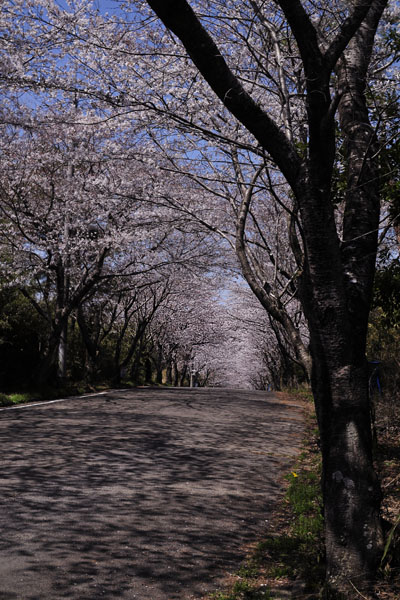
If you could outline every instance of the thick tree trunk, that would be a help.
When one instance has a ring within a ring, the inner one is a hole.
[[[307,256],[307,268],[303,276],[303,304],[309,324],[313,365],[312,383],[320,430],[323,462],[323,488],[326,546],[328,596],[353,599],[357,593],[354,589],[365,590],[376,573],[383,550],[383,535],[379,513],[381,494],[372,459],[372,442],[367,364],[365,353],[369,309],[371,300],[379,223],[379,194],[378,149],[374,131],[370,124],[365,95],[366,77],[374,35],[386,1],[377,0],[346,49],[336,68],[338,87],[340,126],[346,142],[347,188],[341,242],[336,232],[334,209],[328,199],[331,192],[329,169],[324,167],[322,153],[322,122],[317,111],[310,111],[309,116],[314,143],[310,148],[310,159],[302,196],[298,196]]]
[[[373,467],[367,364],[365,356],[365,349],[369,299],[372,287],[374,265],[372,259],[377,244],[371,240],[369,251],[348,274],[341,245],[334,231],[333,209],[318,196],[323,190],[323,182],[319,176],[318,192],[312,183],[305,186],[307,201],[303,203],[302,220],[306,242],[307,268],[302,279],[302,300],[311,336],[311,351],[313,363],[312,384],[321,439],[323,470],[323,491],[326,546],[328,597],[339,597],[354,600],[355,588],[363,590],[375,574],[383,548],[383,536],[379,517],[380,489]],[[368,232],[378,227],[377,211],[371,210]],[[364,198],[366,204],[372,200],[370,189],[368,198]],[[359,176],[358,187],[362,183]],[[377,195],[374,200],[379,203]]]
[[[345,365],[341,368],[329,369],[333,375],[329,375],[323,356],[317,355],[314,360],[313,389],[318,414],[321,437],[323,468],[323,488],[328,596],[334,597],[338,590],[345,597],[353,599],[356,593],[354,587],[360,590],[366,589],[378,566],[383,546],[383,539],[379,511],[381,496],[379,483],[373,468],[372,455],[372,442],[369,406],[367,365]]]
[[[58,345],[51,343],[46,354],[40,362],[38,369],[34,377],[34,382],[39,386],[45,385],[51,381],[49,380],[55,379],[56,369],[56,358]]]

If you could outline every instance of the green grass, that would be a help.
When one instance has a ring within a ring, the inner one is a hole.
[[[310,592],[317,590],[322,583],[324,574],[322,535],[323,525],[318,473],[305,471],[297,473],[295,477],[292,473],[287,477],[290,483],[286,496],[291,508],[293,516],[287,531],[279,535],[270,536],[259,545],[257,550],[259,564],[264,563],[269,577],[294,579],[299,578],[303,581]]]
[[[306,540],[309,539],[312,541],[317,539],[322,534],[323,520],[321,510],[322,503],[319,472],[305,471],[298,474],[294,472],[287,476],[290,484],[287,493],[287,498],[292,507],[295,517],[291,530],[292,536]]]
[[[9,393],[0,393],[0,406],[6,407],[34,401],[42,401],[84,394],[88,392],[103,391],[111,386],[107,383],[100,383],[95,386],[89,386],[84,382],[71,384],[68,384],[58,387],[47,385],[37,389],[31,389],[28,391],[17,390]]]
[[[227,593],[219,592],[213,595],[212,598],[215,600],[271,600],[271,596],[269,591],[265,589],[261,589],[245,579],[236,582],[233,587],[231,591]]]
[[[28,402],[37,399],[37,395],[30,393],[16,393],[4,394],[0,393],[0,406],[10,406]]]
[[[292,388],[288,388],[284,391],[291,395],[290,396],[311,402],[313,402],[313,396],[311,390],[308,386],[303,386],[305,387]]]
[[[46,400],[51,399],[56,397],[60,397],[62,390],[45,389],[35,392],[16,392],[5,394],[0,393],[0,406],[12,406],[39,400]]]
[[[5,394],[1,393],[0,394],[0,406],[9,406],[13,404],[12,400]]]
[[[238,576],[242,578],[251,579],[257,577],[259,573],[259,563],[255,560],[249,559],[251,560],[246,561],[240,568],[237,573]]]

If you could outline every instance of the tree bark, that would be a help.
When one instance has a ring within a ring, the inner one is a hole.
[[[166,384],[168,385],[172,385],[172,362],[169,358],[166,367]]]
[[[57,375],[58,380],[62,382],[66,379],[67,371],[67,359],[68,337],[68,320],[63,325],[60,335],[58,346]]]
[[[59,352],[63,333],[67,326],[67,319],[60,319],[53,322],[51,330],[45,355],[41,361],[35,377],[35,383],[41,386],[51,382],[56,383],[60,375],[59,360]]]
[[[177,363],[174,359],[173,364],[173,385],[174,387],[178,387],[179,381],[179,372],[177,364]]]
[[[301,205],[302,219],[308,254],[307,271],[303,304],[310,325],[313,372],[312,384],[320,428],[323,460],[323,487],[328,589],[350,598],[354,598],[354,587],[364,589],[377,569],[383,548],[383,536],[379,514],[381,492],[373,466],[368,376],[365,348],[369,310],[371,300],[379,223],[379,177],[377,161],[377,143],[369,119],[365,96],[366,76],[376,28],[386,2],[373,2],[369,13],[348,46],[337,67],[340,124],[347,146],[347,191],[342,243],[334,233],[334,214],[314,190],[329,190],[328,181],[321,177],[316,156],[308,183],[310,196]]]
[[[99,352],[98,341],[99,336],[98,332],[99,326],[97,314],[95,317],[95,324],[94,326],[95,330],[94,335],[91,327],[87,322],[82,306],[79,306],[77,312],[77,320],[78,324],[86,350],[85,371],[85,377],[89,383],[93,383],[96,377],[98,352]]]

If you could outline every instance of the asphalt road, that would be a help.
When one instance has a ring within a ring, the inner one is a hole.
[[[281,491],[281,475],[292,463],[300,442],[303,424],[300,407],[290,406],[271,393],[214,389],[136,389],[47,404],[0,411],[0,600],[132,600],[165,600],[197,598],[217,587],[223,576],[239,567],[246,545],[268,530],[269,509]]]

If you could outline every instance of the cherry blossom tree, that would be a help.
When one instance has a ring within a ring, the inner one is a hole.
[[[140,289],[140,293],[135,293],[126,297],[120,319],[116,323],[114,330],[115,341],[114,360],[115,369],[114,378],[114,382],[119,383],[123,377],[127,375],[129,365],[130,367],[133,381],[138,369],[138,363],[141,357],[142,345],[150,325],[160,307],[166,300],[170,292],[170,286],[167,277],[164,281],[151,283]]]
[[[4,277],[11,272],[10,285],[18,286],[48,325],[49,339],[38,375],[38,381],[45,381],[58,365],[58,378],[66,376],[68,323],[72,313],[76,315],[86,349],[90,370],[94,370],[100,342],[112,332],[114,339],[115,380],[127,369],[136,353],[150,320],[168,291],[170,278],[174,271],[202,272],[221,260],[210,235],[179,216],[160,200],[167,195],[185,193],[166,170],[155,170],[156,157],[148,152],[135,134],[128,129],[124,118],[105,121],[94,111],[80,108],[77,100],[70,106],[65,98],[56,98],[44,109],[14,109],[15,123],[8,122],[3,125],[0,192],[0,211],[4,225],[1,234]],[[94,322],[100,314],[100,306],[111,311],[108,324],[102,327]],[[109,295],[109,302],[102,301],[106,289]]]
[[[174,203],[182,215],[190,216],[194,205],[197,222],[216,228],[227,244],[233,244],[244,274],[255,296],[285,331],[311,377],[321,438],[328,587],[349,598],[375,574],[383,549],[383,534],[379,515],[380,489],[373,467],[365,343],[379,230],[382,150],[390,141],[391,117],[389,108],[397,101],[395,86],[397,79],[391,27],[397,20],[398,2],[384,0],[328,1],[248,0],[239,4],[214,0],[150,0],[125,3],[126,15],[103,16],[84,1],[66,10],[51,2],[9,2],[2,17],[8,28],[13,20],[20,24],[17,33],[9,37],[8,58],[3,67],[3,82],[13,100],[22,89],[39,95],[50,89],[77,95],[105,119],[120,113],[131,116],[130,128],[141,128],[147,146],[162,149],[174,162],[174,172],[194,170],[192,181],[205,190],[204,209],[188,183],[183,187],[190,192],[189,205],[152,183],[153,207]],[[222,193],[224,168],[218,168],[218,181],[211,184],[210,172],[222,155],[230,157],[228,185],[237,185],[234,194],[223,192],[223,199],[230,201],[236,221],[227,228],[228,211],[221,211],[216,199]],[[282,207],[288,217],[287,242],[279,245],[270,229],[270,200]],[[286,310],[300,300],[309,330],[309,347],[293,319],[295,309]],[[282,244],[290,246],[291,259],[279,251]],[[59,68],[62,63],[75,66],[64,73]],[[172,166],[164,161],[160,168],[170,172]],[[165,27],[151,17],[155,11]],[[269,202],[257,202],[263,194]]]
[[[85,375],[88,382],[93,382],[101,375],[112,379],[113,383],[118,384],[127,373],[128,364],[134,359],[146,330],[147,326],[162,300],[162,296],[157,299],[157,288],[161,285],[160,277],[148,275],[144,277],[137,276],[131,277],[116,277],[105,282],[96,289],[96,293],[79,305],[76,311],[76,319],[85,349]],[[108,362],[104,359],[108,356]]]
[[[47,323],[50,331],[47,350],[38,376],[40,380],[46,380],[58,359],[59,377],[65,377],[66,353],[66,334],[70,315],[95,294],[100,285],[117,277],[131,279],[161,268],[174,260],[181,261],[186,258],[173,256],[172,245],[167,239],[169,234],[178,236],[166,212],[154,214],[153,206],[146,206],[144,188],[151,187],[151,180],[136,155],[123,153],[120,139],[115,139],[115,127],[99,123],[95,115],[85,112],[79,113],[74,106],[71,114],[61,110],[35,116],[34,120],[25,118],[25,126],[7,125],[3,127],[1,160],[2,164],[0,212],[3,219],[1,238],[2,248],[7,249],[7,259],[3,266],[4,275],[12,271],[11,285],[17,285]]]
[[[162,205],[172,207],[183,218],[220,235],[238,256],[243,273],[262,305],[281,323],[290,339],[297,360],[309,376],[312,362],[298,327],[286,307],[297,294],[297,280],[300,268],[286,250],[291,245],[297,248],[296,216],[282,180],[277,188],[277,173],[271,164],[267,165],[250,135],[237,125],[233,129],[227,125],[216,98],[208,94],[194,67],[190,69],[191,83],[187,90],[186,79],[190,65],[185,61],[182,79],[181,57],[176,51],[176,45],[166,36],[161,36],[158,30],[152,32],[151,38],[156,50],[148,51],[149,31],[139,20],[132,21],[132,29],[126,26],[130,16],[117,14],[108,20],[89,12],[90,3],[83,3],[80,10],[61,11],[50,3],[40,10],[33,4],[28,11],[18,10],[18,4],[10,10],[13,18],[23,22],[26,35],[17,37],[13,53],[15,57],[9,69],[6,79],[10,88],[14,85],[38,92],[58,86],[77,94],[109,114],[112,106],[118,111],[134,112],[136,126],[138,121],[158,158],[157,168],[189,178],[183,194],[156,194],[155,211]],[[42,64],[30,42],[43,28],[54,47],[62,47],[62,60],[71,60],[74,66],[75,80],[60,77],[57,65],[60,59],[58,54]],[[178,124],[171,137],[165,134],[171,130],[171,118]],[[79,67],[73,58],[79,52]],[[290,224],[287,229],[284,208]],[[93,26],[94,35],[90,35],[89,25]],[[295,254],[301,260],[300,250]],[[211,124],[209,114],[214,114]]]
[[[211,348],[221,348],[226,330],[224,323],[225,309],[219,298],[220,290],[216,284],[221,276],[212,276],[211,272],[195,274],[181,271],[171,287],[168,299],[159,310],[150,327],[150,332],[154,354],[154,361],[158,375],[158,382],[161,383],[163,369],[165,369],[165,378],[167,383],[175,385],[194,384],[193,375],[198,384],[204,384],[208,374],[215,369],[209,358]]]
[[[242,380],[247,382],[245,387],[251,387],[257,389],[279,390],[285,387],[295,387],[304,382],[305,374],[293,354],[293,347],[283,327],[273,320],[260,304],[249,288],[244,286],[244,282],[239,280],[235,284],[230,286],[230,292],[226,301],[230,320],[229,328],[234,345],[242,344],[245,357],[239,352],[225,354],[234,358],[235,366],[231,368],[232,373],[242,373]],[[308,332],[301,312],[295,307],[295,313],[291,315],[301,332],[306,344]]]

